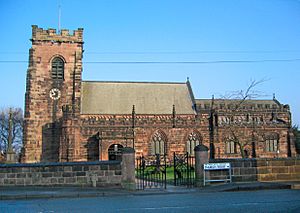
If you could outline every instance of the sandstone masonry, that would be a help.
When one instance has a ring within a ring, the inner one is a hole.
[[[209,147],[210,158],[232,158],[241,157],[243,152],[247,158],[283,158],[295,156],[295,150],[291,128],[291,117],[289,106],[281,104],[275,97],[271,100],[250,101],[237,111],[233,111],[235,103],[229,100],[195,99],[190,82],[171,83],[147,82],[82,82],[83,34],[84,29],[80,28],[71,33],[67,30],[62,30],[59,34],[53,29],[43,29],[33,25],[32,30],[32,46],[29,52],[29,63],[26,82],[24,135],[24,151],[22,159],[23,163],[46,162],[63,162],[109,160],[118,159],[122,147],[131,147],[135,149],[137,156],[158,154],[166,154],[171,159],[173,151],[179,154],[192,151],[195,146],[201,144]],[[233,140],[228,127],[233,127],[236,134],[245,145],[241,150]]]

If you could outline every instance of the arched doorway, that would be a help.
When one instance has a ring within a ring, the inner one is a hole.
[[[112,144],[108,149],[108,159],[111,160],[121,160],[121,154],[123,153],[121,153],[123,146],[119,144]]]

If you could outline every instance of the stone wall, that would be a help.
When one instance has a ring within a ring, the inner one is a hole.
[[[232,174],[233,182],[238,182],[259,181],[264,182],[264,181],[268,182],[277,181],[300,181],[300,158],[275,158],[273,159],[218,159],[210,160],[210,163],[215,163],[230,162],[232,167]],[[214,179],[222,178],[229,173],[226,171],[210,171],[210,178]]]
[[[18,164],[0,164],[0,187],[3,186],[71,186],[90,187],[94,186],[101,187],[122,187],[122,169],[120,161],[100,161],[96,162],[77,162],[55,163]]]
[[[176,121],[172,122],[172,114],[168,115],[135,115],[134,120],[135,125],[133,128],[133,118],[129,115],[80,115],[81,119],[81,130],[80,141],[81,141],[77,158],[74,160],[83,161],[88,161],[95,158],[103,160],[109,159],[108,154],[109,147],[113,144],[119,144],[123,146],[130,146],[135,148],[137,156],[147,156],[152,154],[152,146],[153,136],[158,132],[162,135],[165,143],[165,150],[168,156],[172,159],[174,151],[179,154],[183,154],[187,151],[186,146],[190,134],[193,133],[196,135],[199,142],[209,146],[209,132],[207,119],[201,123],[200,118],[194,115],[176,115]],[[101,147],[100,152],[99,151],[99,146]]]

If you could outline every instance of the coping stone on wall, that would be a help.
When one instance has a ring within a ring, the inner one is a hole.
[[[38,167],[57,166],[70,166],[83,165],[81,166],[88,165],[116,165],[120,164],[120,161],[95,161],[91,162],[59,162],[35,163],[27,163],[9,164],[0,164],[0,168],[8,168],[12,167],[16,168],[21,167]]]

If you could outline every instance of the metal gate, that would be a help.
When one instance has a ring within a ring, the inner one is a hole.
[[[139,157],[136,160],[136,183],[137,189],[141,190],[148,189],[166,189],[166,155],[162,155],[156,154],[155,156],[143,157],[145,156]]]
[[[177,186],[182,186],[193,187],[195,184],[195,160],[194,156],[189,155],[188,151],[186,154],[181,155],[177,154],[174,152],[174,160],[173,158],[174,166],[174,185]]]

